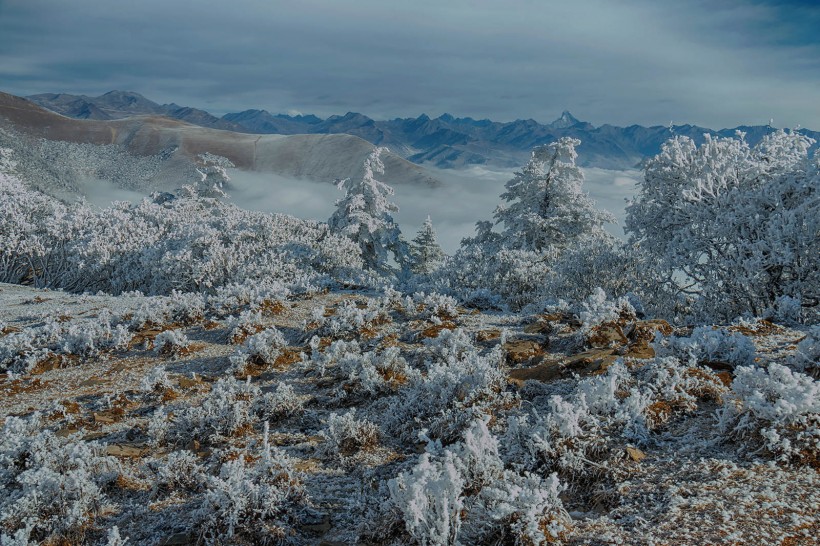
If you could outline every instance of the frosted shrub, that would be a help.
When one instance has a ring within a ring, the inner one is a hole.
[[[466,331],[461,328],[457,328],[453,330],[443,329],[437,337],[424,339],[424,344],[426,353],[435,360],[441,360],[449,362],[456,361],[461,358],[467,353],[474,352],[478,350],[473,341]]]
[[[245,339],[242,346],[229,358],[236,372],[241,375],[245,374],[247,364],[259,366],[265,366],[274,364],[279,356],[282,348],[288,345],[281,332],[274,327],[269,327]]]
[[[820,379],[820,325],[811,328],[807,333],[805,338],[798,343],[796,352],[788,361],[789,365],[795,370],[810,375],[816,379]]]
[[[728,364],[733,367],[753,364],[756,353],[755,347],[751,340],[740,332],[731,332],[725,329],[708,326],[695,327],[690,336],[684,337],[673,336],[661,339],[660,343],[654,343],[657,356],[677,356],[692,363],[717,362]]]
[[[243,345],[243,349],[245,349],[252,360],[262,364],[271,364],[275,362],[280,353],[280,350],[287,345],[285,338],[279,330],[274,327],[270,327],[262,331],[247,338]]]
[[[436,317],[442,320],[451,320],[459,315],[458,308],[458,302],[451,296],[434,293],[426,294],[423,292],[418,292],[412,295],[414,303],[420,308],[419,317],[427,319],[432,317]]]
[[[526,473],[522,476],[510,471],[505,471],[497,480],[482,490],[477,500],[477,504],[470,516],[470,520],[474,521],[472,537],[483,543],[511,541],[515,544],[538,546],[561,543],[571,529],[571,518],[564,508],[559,496],[565,489],[554,472],[545,480],[536,474]]]
[[[110,313],[104,310],[94,319],[78,319],[62,322],[56,318],[50,316],[42,326],[29,326],[18,332],[12,332],[0,338],[0,370],[16,374],[29,372],[41,361],[53,355],[64,357],[94,357],[106,352],[126,349],[132,337],[122,324],[116,324]],[[62,362],[66,362],[67,358],[61,358]]]
[[[773,362],[767,369],[743,366],[736,369],[731,392],[719,414],[721,430],[737,438],[755,437],[770,452],[783,461],[803,460],[816,464],[818,449],[820,445],[820,382]]]
[[[36,418],[27,424],[14,417],[8,417],[0,441],[0,463],[2,467],[3,493],[0,497],[0,526],[4,541],[16,535],[35,542],[83,541],[86,529],[104,510],[108,501],[101,490],[117,476],[118,465],[115,459],[101,455],[102,447],[95,443],[59,438],[50,431],[34,432],[38,424]]]
[[[377,446],[380,434],[378,426],[369,421],[355,418],[355,408],[342,416],[333,412],[328,419],[326,428],[319,432],[323,440],[319,447],[319,454],[326,457],[333,457],[343,460],[362,451],[370,450]]]
[[[429,363],[426,375],[412,375],[407,385],[397,395],[386,401],[389,427],[396,433],[407,438],[414,438],[416,427],[428,429],[433,436],[446,439],[460,436],[461,431],[471,416],[483,412],[492,412],[514,404],[516,398],[504,392],[506,377],[500,368],[503,357],[501,349],[497,348],[486,355],[470,352],[457,359],[451,359],[445,362],[438,361]]]
[[[589,330],[605,322],[615,320],[624,316],[631,317],[635,317],[635,310],[626,298],[619,298],[615,300],[609,299],[604,291],[600,288],[596,288],[586,299],[577,306],[576,313],[580,321],[584,330]]]
[[[118,528],[119,527],[115,526],[108,530],[106,536],[106,546],[125,546],[129,541],[129,537],[123,538],[121,536]]]
[[[154,459],[148,463],[148,467],[155,475],[154,490],[161,490],[174,491],[178,490],[190,492],[199,490],[207,479],[203,468],[199,463],[197,456],[189,451],[172,451],[163,459]]]
[[[174,291],[212,293],[220,286],[262,278],[273,280],[284,286],[303,286],[315,281],[350,278],[362,270],[361,251],[358,245],[346,236],[330,233],[327,225],[300,220],[292,217],[243,210],[215,199],[201,197],[179,198],[161,203],[146,199],[137,204],[119,202],[99,211],[83,204],[63,205],[55,199],[28,188],[18,180],[3,174],[0,178],[0,200],[6,205],[0,212],[0,280],[18,283],[25,281],[40,287],[59,288],[77,292],[103,291],[116,294],[138,290],[150,295],[170,294]]]
[[[264,319],[262,315],[259,311],[243,311],[238,316],[234,316],[227,318],[226,325],[229,330],[228,341],[234,344],[239,344],[243,342],[250,336],[264,330]]]
[[[217,476],[209,476],[200,506],[194,514],[200,541],[206,544],[277,544],[285,541],[296,521],[296,510],[306,502],[305,492],[298,475],[286,455],[268,443],[266,434],[261,454],[253,463],[243,455],[224,464]]]
[[[333,375],[344,381],[340,387],[347,393],[352,394],[376,395],[394,391],[407,382],[409,377],[414,374],[401,354],[400,350],[396,347],[389,347],[379,351],[374,350],[358,354],[348,353],[339,360]]]
[[[376,300],[368,300],[367,304],[362,308],[352,301],[346,301],[340,304],[332,316],[320,319],[319,335],[337,338],[362,334],[375,333],[375,326],[387,323],[390,319],[386,309]]]
[[[499,442],[487,429],[488,417],[473,421],[466,429],[461,441],[443,450],[438,442],[431,444],[413,468],[388,482],[391,502],[401,515],[407,531],[420,544],[483,544],[509,540],[516,544],[543,544],[561,542],[570,526],[570,520],[558,496],[564,489],[554,473],[545,481],[536,475],[527,473],[523,475],[505,469],[499,454]]]
[[[152,369],[142,380],[140,384],[140,390],[146,394],[159,394],[161,395],[175,387],[175,383],[167,372],[164,366],[157,366]]]
[[[463,433],[461,441],[448,448],[456,455],[459,468],[464,481],[464,488],[470,491],[477,491],[490,484],[499,477],[503,470],[503,464],[500,458],[498,441],[490,432],[487,425],[489,421],[489,416],[482,416],[471,423]]]
[[[289,418],[293,416],[301,414],[304,410],[304,402],[295,392],[291,386],[285,383],[279,382],[274,391],[266,393],[261,399],[257,399],[257,412],[261,414],[262,418],[274,422]]]
[[[254,410],[256,400],[261,396],[260,388],[245,381],[238,381],[232,378],[226,378],[218,380],[199,406],[187,407],[175,414],[173,426],[169,432],[172,442],[183,445],[192,439],[213,443],[223,441],[232,436],[239,435],[251,429],[258,420]]]
[[[175,357],[187,354],[191,344],[191,342],[182,330],[167,330],[158,334],[154,341],[154,349],[156,353]]]
[[[775,131],[765,136],[752,148],[740,132],[736,138],[718,138],[707,135],[700,147],[689,137],[679,136],[665,143],[660,154],[647,162],[639,194],[626,210],[626,227],[631,243],[648,256],[645,265],[660,282],[658,291],[688,300],[688,306],[679,310],[697,318],[725,321],[744,314],[759,316],[784,296],[817,303],[820,274],[816,265],[816,256],[820,255],[820,202],[817,198],[818,176],[817,161],[809,156],[814,140],[795,132]],[[815,305],[804,309],[806,315],[817,312]]]
[[[433,459],[430,453],[424,453],[411,471],[401,474],[388,483],[391,501],[401,514],[407,532],[415,541],[423,546],[431,545],[458,544],[457,539],[461,525],[461,513],[463,506],[463,498],[462,491],[464,483],[453,454],[447,450],[441,459]]]

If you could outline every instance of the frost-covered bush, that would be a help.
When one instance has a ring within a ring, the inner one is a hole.
[[[483,413],[490,413],[515,404],[516,400],[512,394],[505,391],[506,377],[501,368],[503,353],[499,346],[483,356],[475,347],[457,358],[439,359],[428,362],[426,373],[411,375],[406,385],[395,395],[384,400],[387,427],[395,434],[406,439],[414,439],[419,430],[425,430],[433,437],[451,441],[458,437],[470,419]]]
[[[285,542],[297,521],[297,509],[306,503],[307,497],[298,474],[289,458],[282,452],[269,444],[266,433],[262,448],[262,453],[253,460],[242,455],[237,459],[229,461],[222,466],[218,476],[208,476],[200,506],[194,514],[199,540],[206,544],[276,544]]]
[[[146,375],[145,375],[140,383],[140,391],[148,395],[157,394],[161,395],[173,389],[176,385],[166,370],[164,366],[156,366]]]
[[[342,415],[332,413],[328,418],[326,427],[319,432],[323,440],[318,448],[318,452],[321,456],[337,458],[343,460],[362,451],[372,450],[378,445],[380,433],[378,426],[369,420],[356,418],[355,408]]]
[[[674,356],[693,363],[723,363],[734,367],[754,364],[756,350],[752,341],[746,336],[739,332],[734,332],[721,328],[716,328],[708,326],[701,326],[695,328],[689,336],[682,337],[672,336],[660,339],[654,345],[657,356]]]
[[[788,362],[789,366],[795,370],[810,375],[816,379],[820,379],[820,325],[811,328],[807,333],[805,338],[798,343],[796,352],[790,358]]]
[[[153,486],[154,492],[165,491],[182,491],[193,492],[202,488],[207,478],[205,471],[195,454],[186,450],[181,451],[174,451],[161,459],[154,459],[148,462],[147,466],[154,476]]]
[[[264,318],[259,311],[244,310],[239,315],[229,317],[226,322],[226,326],[229,330],[228,341],[234,344],[241,344],[251,335],[261,332],[264,328]]]
[[[418,311],[418,318],[429,319],[435,317],[441,320],[451,320],[459,315],[458,306],[458,301],[452,297],[447,295],[432,293],[417,292],[413,294],[412,299]]]
[[[137,290],[147,294],[169,294],[173,291],[213,293],[217,287],[262,278],[272,279],[286,285],[304,285],[333,278],[346,279],[357,275],[362,265],[359,246],[347,237],[330,233],[327,225],[286,216],[247,211],[212,198],[179,198],[161,203],[146,199],[137,204],[119,202],[99,211],[81,203],[64,206],[55,199],[30,189],[12,175],[0,174],[0,199],[5,205],[0,211],[0,282],[27,282],[39,287],[60,288],[77,292],[103,291],[116,294]]]
[[[69,357],[91,358],[105,352],[127,349],[132,337],[127,328],[111,315],[107,310],[103,310],[94,319],[79,319],[65,320],[54,316],[48,317],[43,325],[27,327],[18,332],[12,332],[0,338],[0,371],[15,374],[28,373],[42,361],[52,356],[60,357],[64,364]]]
[[[457,328],[452,330],[447,329],[443,329],[437,337],[424,339],[424,354],[432,361],[437,361],[456,362],[466,354],[470,352],[476,352],[476,347],[473,339],[463,328]]]
[[[0,535],[4,543],[14,537],[22,543],[57,542],[61,541],[82,542],[87,529],[108,507],[109,501],[103,493],[103,488],[117,477],[118,465],[113,458],[102,455],[102,446],[93,442],[84,442],[75,438],[61,439],[48,430],[37,431],[41,426],[36,415],[28,421],[14,417],[7,417],[0,439],[0,489],[4,490],[0,498]]]
[[[577,502],[587,501],[608,503],[613,501],[611,484],[622,469],[621,462],[625,456],[624,445],[651,442],[653,434],[674,418],[696,410],[700,405],[719,403],[727,391],[720,378],[707,368],[683,364],[674,357],[654,359],[641,367],[631,370],[619,361],[608,367],[605,373],[584,378],[573,384],[568,393],[550,396],[527,413],[511,415],[507,421],[507,429],[502,442],[504,459],[526,470],[544,473],[557,472],[559,478],[567,484]]]
[[[395,391],[400,386],[406,383],[409,377],[416,373],[408,365],[397,347],[388,347],[381,350],[364,351],[357,341],[347,342],[340,340],[332,343],[322,352],[315,350],[308,364],[322,375],[329,374],[339,380],[337,391],[341,397],[358,396],[373,396]]]
[[[331,316],[324,316],[324,309],[315,311],[313,318],[318,325],[317,335],[337,338],[364,335],[375,335],[375,328],[390,321],[389,311],[383,301],[369,298],[365,304],[358,304],[353,301],[345,301],[339,304]]]
[[[605,322],[614,320],[625,317],[635,318],[635,310],[629,302],[627,298],[623,297],[613,300],[609,299],[603,289],[598,287],[584,300],[580,302],[575,311],[582,325],[582,329],[587,331]]]
[[[248,365],[264,366],[274,364],[281,353],[281,349],[287,346],[287,342],[281,332],[276,328],[271,326],[261,331],[246,338],[241,347],[230,358],[234,370],[240,375],[244,374]],[[235,340],[239,335],[233,335]]]
[[[461,441],[445,449],[431,444],[413,468],[400,474],[388,483],[391,503],[402,519],[407,533],[419,544],[468,544],[505,542],[537,545],[562,542],[570,526],[570,520],[559,497],[563,489],[555,473],[546,481],[531,472],[523,475],[505,468],[498,451],[498,440],[489,432],[486,418],[473,421],[467,428]]]
[[[811,464],[817,464],[817,454],[820,449],[820,383],[812,378],[772,362],[766,369],[757,367],[743,366],[735,369],[735,377],[731,386],[731,393],[719,413],[720,429],[735,438],[753,438],[781,461],[805,461]]]
[[[304,400],[298,396],[290,385],[280,382],[272,392],[265,393],[261,398],[256,400],[256,409],[263,419],[273,422],[279,421],[300,414],[304,411]]]
[[[184,445],[194,439],[204,443],[217,443],[233,436],[240,435],[250,430],[258,421],[256,410],[258,400],[261,396],[260,388],[247,381],[239,381],[232,378],[223,378],[216,382],[199,406],[189,406],[174,412],[171,425],[164,429],[159,425],[155,428],[157,437],[153,441],[168,440],[175,445]],[[156,419],[162,419],[160,411]]]
[[[464,483],[454,459],[452,452],[446,451],[441,458],[434,459],[430,453],[424,453],[410,472],[402,473],[389,483],[391,500],[400,512],[407,532],[417,543],[424,545],[456,544],[462,522],[463,495],[462,491]]]
[[[167,330],[158,334],[154,340],[154,351],[159,354],[173,356],[180,356],[186,354],[191,344],[189,339],[182,330]]]
[[[804,303],[804,320],[815,314],[820,297],[820,274],[816,258],[820,253],[820,176],[816,159],[812,161],[808,155],[813,140],[796,132],[774,131],[752,148],[741,133],[737,138],[714,138],[709,135],[700,147],[688,137],[676,137],[665,144],[660,154],[648,161],[638,197],[627,207],[626,227],[632,243],[648,256],[645,264],[660,281],[658,293],[667,292],[684,304],[680,309],[697,318],[727,321],[746,313],[759,316],[785,295]]]

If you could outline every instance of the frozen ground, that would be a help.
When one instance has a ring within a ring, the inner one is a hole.
[[[210,304],[194,297],[84,296],[3,284],[0,292],[0,418],[6,427],[0,442],[0,473],[6,498],[0,501],[0,528],[11,545],[31,542],[115,544],[113,529],[134,544],[256,543],[337,544],[471,543],[570,544],[817,544],[820,533],[817,448],[818,382],[789,370],[817,373],[809,345],[816,333],[763,322],[735,324],[719,330],[673,331],[664,321],[643,321],[624,313],[590,318],[561,308],[533,315],[486,313],[458,307],[447,298],[346,291]],[[433,471],[447,467],[449,460],[458,485]],[[453,503],[448,512],[436,499],[448,497]]]

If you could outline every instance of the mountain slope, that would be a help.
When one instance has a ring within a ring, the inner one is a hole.
[[[155,115],[110,120],[74,119],[48,111],[25,99],[0,92],[0,127],[6,127],[34,137],[97,145],[110,144],[122,145],[132,154],[143,156],[169,153],[177,160],[190,160],[202,153],[208,152],[228,158],[239,168],[250,171],[267,172],[319,181],[331,181],[337,178],[362,176],[362,164],[372,149],[372,145],[357,137],[343,134],[333,135],[258,135],[206,128]],[[421,167],[393,154],[384,157],[385,179],[391,184],[419,184],[435,186],[441,183]]]

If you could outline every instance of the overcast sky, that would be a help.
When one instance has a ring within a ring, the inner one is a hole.
[[[217,114],[257,107],[275,112],[296,111],[324,116],[357,111],[378,119],[447,113],[505,121],[524,117],[549,122],[567,108],[578,118],[600,125],[692,123],[712,128],[767,123],[771,117],[777,127],[820,127],[820,1],[685,0],[508,0],[504,1],[426,0],[301,0],[297,1],[237,0],[219,2],[193,0],[0,0],[0,90],[22,95],[53,91],[97,95],[113,89],[138,91],[153,100],[203,108]]]

